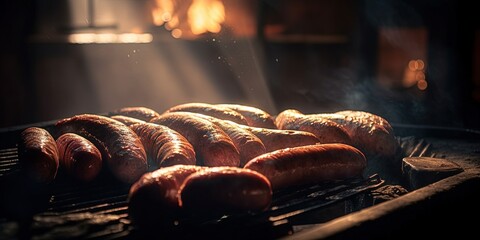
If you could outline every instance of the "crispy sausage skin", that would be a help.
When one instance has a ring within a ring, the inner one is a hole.
[[[396,140],[392,129],[388,122],[385,124],[386,120],[379,120],[380,117],[376,118],[365,114],[352,112],[351,116],[348,112],[345,111],[341,114],[317,114],[307,115],[319,119],[327,119],[335,122],[343,126],[347,131],[351,137],[354,146],[360,149],[368,156],[377,156],[385,158],[393,158],[398,147],[398,143]],[[382,123],[376,122],[378,121],[382,121]]]
[[[247,122],[248,126],[264,128],[275,129],[277,128],[273,120],[273,117],[268,113],[260,109],[254,107],[236,104],[217,104],[217,106],[226,107],[235,111],[239,113],[244,116]]]
[[[140,123],[129,126],[140,138],[146,150],[148,157],[159,167],[165,167],[179,164],[188,165],[195,165],[196,161],[194,149],[192,145],[179,133],[165,126],[159,125],[152,123]]]
[[[282,112],[275,118],[275,123],[279,129],[290,130],[297,130],[309,132],[314,134],[320,141],[320,143],[343,143],[351,145],[352,143],[350,136],[344,127],[337,123],[328,119],[322,118],[318,118],[305,115],[300,112],[296,110],[289,109]]]
[[[221,128],[231,139],[238,150],[240,154],[240,166],[243,167],[247,162],[255,157],[260,155],[266,153],[266,149],[264,145],[260,139],[255,135],[249,131],[245,129],[230,121],[225,120],[221,120],[213,117],[201,114],[191,113],[196,116],[207,120],[213,123]]]
[[[107,163],[109,168],[113,175],[123,182],[132,183],[138,179],[141,175],[147,171],[147,164],[146,153],[139,137],[128,127],[120,122],[110,118],[91,114],[83,114],[58,121],[55,126],[57,130],[60,134],[71,132],[83,136],[95,144],[102,154],[102,159]]]
[[[95,145],[86,139],[74,133],[67,133],[60,136],[56,141],[59,152],[60,165],[71,177],[84,182],[88,182],[94,179],[99,174],[102,167],[102,158],[100,152]]]
[[[237,124],[237,125],[249,131],[258,137],[262,141],[266,148],[266,152],[271,152],[277,150],[285,148],[300,146],[309,145],[319,143],[319,139],[313,134],[305,131],[287,130],[271,129],[251,127]]]
[[[351,146],[343,144],[336,143],[332,144],[321,144],[305,146],[283,149],[262,155],[255,158],[246,164],[244,168],[253,170],[262,174],[268,178],[274,190],[297,185],[318,183],[324,181],[344,179],[361,175],[366,165],[366,159],[362,152]]]
[[[188,103],[184,104],[178,105],[167,110],[165,113],[174,112],[190,112],[202,114],[214,117],[220,119],[225,120],[229,120],[241,124],[248,125],[247,121],[244,116],[237,112],[229,108],[205,103]]]
[[[230,138],[223,130],[216,125],[204,119],[195,116],[189,113],[181,112],[164,113],[159,117],[152,119],[150,122],[166,126],[178,132],[186,138],[193,146],[197,155],[197,161],[200,157],[205,166],[240,166],[240,154]]]
[[[393,134],[393,129],[389,122],[383,118],[377,115],[370,113],[362,111],[358,111],[346,110],[345,111],[341,111],[334,113],[337,114],[352,117],[352,118],[363,119],[363,121],[371,123],[379,127],[383,127],[388,132]]]
[[[59,165],[59,153],[54,139],[49,132],[44,129],[36,127],[30,127],[21,132],[19,143],[19,159],[28,176],[37,182],[42,183],[49,183],[55,179]]]
[[[266,209],[270,204],[272,197],[272,191],[270,183],[266,177],[256,172],[245,169],[230,167],[218,167],[216,168],[208,168],[193,174],[186,178],[178,192],[180,205],[185,211],[194,213],[198,212],[211,214],[216,213],[221,214],[251,211],[261,211]]]
[[[129,203],[129,215],[135,223],[140,227],[157,227],[159,222],[163,220],[167,221],[174,218],[176,214],[178,214],[180,206],[179,207],[178,190],[188,176],[205,168],[204,167],[189,165],[176,165],[170,167],[162,168],[152,172],[144,174],[140,179],[131,186],[128,199]]]
[[[146,123],[145,121],[131,117],[126,116],[122,115],[114,115],[109,118],[111,118],[120,122],[128,126],[130,126],[134,124],[142,123]]]
[[[118,115],[120,115],[130,117],[141,120],[147,122],[154,118],[155,117],[157,117],[161,114],[159,114],[155,111],[149,108],[143,107],[127,107],[116,110],[110,113],[109,116]]]

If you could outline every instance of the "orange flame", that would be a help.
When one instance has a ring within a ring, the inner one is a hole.
[[[160,26],[169,21],[172,17],[175,6],[173,0],[156,0],[154,8],[152,9],[152,13],[153,23],[158,26]]]
[[[217,0],[194,0],[188,10],[188,21],[190,25],[191,31],[193,34],[198,35],[207,32],[218,33],[222,29],[220,24],[224,22],[225,18],[225,11],[224,6],[222,2]]]

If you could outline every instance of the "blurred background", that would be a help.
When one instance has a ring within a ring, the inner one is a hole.
[[[2,33],[0,39],[0,128],[63,118],[82,113],[103,113],[127,106],[145,106],[161,112],[174,105],[187,102],[230,103],[246,104],[265,109],[273,114],[288,108],[295,108],[306,113],[335,111],[347,109],[364,110],[378,114],[395,123],[427,125],[480,129],[480,43],[479,16],[472,3],[449,0],[336,0],[30,0],[0,2],[0,24]]]

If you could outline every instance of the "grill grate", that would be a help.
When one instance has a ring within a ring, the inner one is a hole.
[[[304,221],[310,215],[320,215],[328,209],[340,209],[341,215],[364,208],[366,203],[362,199],[367,191],[381,186],[384,182],[377,174],[364,179],[352,179],[283,190],[274,192],[273,201],[270,208],[266,211],[259,213],[247,213],[228,216],[201,218],[192,216],[188,216],[178,220],[177,224],[170,230],[177,237],[197,237],[201,234],[228,234],[237,238],[251,237],[250,233],[262,232],[264,237],[274,237],[284,235],[292,231],[292,224],[298,221]],[[89,184],[78,184],[69,180],[61,174],[48,188],[48,202],[41,212],[34,215],[32,223],[28,225],[27,229],[34,237],[56,238],[119,239],[138,236],[139,232],[132,226],[128,217],[128,205],[127,200],[129,187],[113,180],[104,177]],[[422,139],[407,137],[398,139],[403,152],[402,156],[431,156],[431,145]],[[18,151],[16,147],[11,147],[0,150],[0,178],[6,175],[17,173],[20,169],[18,158]],[[12,220],[0,215],[0,223],[3,227],[12,225]],[[338,216],[333,215],[326,221]]]

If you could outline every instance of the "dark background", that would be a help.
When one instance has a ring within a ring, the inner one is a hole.
[[[236,0],[224,1],[226,16],[221,33],[215,34],[209,33],[190,38],[173,39],[167,29],[151,26],[148,11],[153,1],[101,0],[83,1],[96,5],[96,17],[112,10],[113,31],[121,33],[135,29],[154,34],[151,43],[75,44],[68,42],[66,36],[77,31],[103,31],[101,22],[86,29],[70,18],[72,14],[71,0],[20,0],[0,2],[0,24],[2,33],[0,39],[0,128],[57,119],[81,113],[102,113],[126,106],[146,106],[161,112],[173,105],[190,101],[215,103],[234,102],[257,106],[275,114],[287,108],[295,108],[305,112],[329,112],[347,109],[366,110],[380,115],[395,123],[418,124],[480,129],[480,33],[478,29],[479,18],[474,6],[469,1],[429,0],[425,1],[393,0],[382,1],[326,0],[276,1]],[[407,87],[403,82],[410,60],[422,60],[425,64],[423,71],[428,87],[421,91],[416,84]]]

